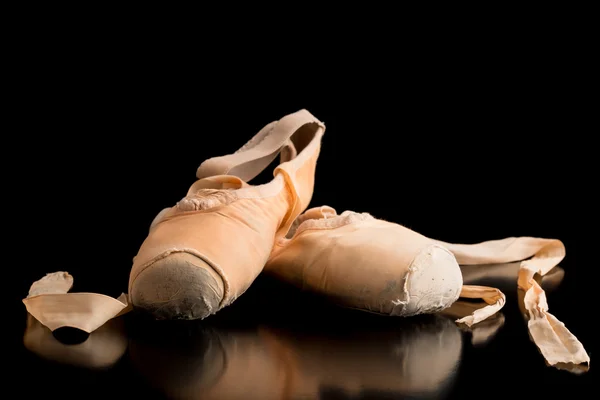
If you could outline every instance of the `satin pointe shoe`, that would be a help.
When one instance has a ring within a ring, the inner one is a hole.
[[[287,235],[276,240],[273,250],[264,271],[303,289],[324,295],[342,306],[385,315],[400,316],[435,313],[444,310],[461,298],[482,299],[487,305],[456,321],[470,327],[494,315],[505,305],[505,295],[494,287],[464,285],[460,265],[482,265],[521,261],[518,279],[518,287],[525,292],[525,306],[529,314],[528,324],[531,337],[549,364],[568,363],[578,364],[589,363],[589,358],[582,345],[548,310],[545,293],[532,277],[536,274],[545,275],[560,262],[565,254],[564,245],[559,240],[524,237],[490,241],[476,244],[452,244],[428,238],[401,225],[374,218],[371,214],[346,211],[338,215],[335,209],[327,206],[310,208],[297,218]]]
[[[297,219],[287,235],[276,241],[265,271],[297,286],[326,296],[342,306],[385,315],[404,316],[438,312],[448,307],[459,298],[462,285],[462,277],[459,265],[451,252],[433,241],[403,226],[375,218],[369,214],[346,211],[339,216],[332,207],[324,206],[309,209]]]
[[[161,211],[152,222],[149,233],[135,257],[129,280],[129,296],[134,309],[146,311],[157,319],[201,319],[217,312],[243,294],[262,270],[272,250],[273,243],[284,236],[297,216],[307,208],[313,194],[315,167],[325,126],[306,110],[300,110],[266,126],[239,150],[232,154],[207,160],[197,169],[197,181],[192,184],[186,196],[174,206]],[[281,163],[275,168],[273,180],[266,184],[254,186],[247,184],[279,156]]]

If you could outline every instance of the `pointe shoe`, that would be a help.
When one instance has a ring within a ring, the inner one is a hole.
[[[135,257],[129,280],[129,296],[134,308],[148,312],[157,319],[201,319],[217,312],[243,294],[261,271],[271,252],[273,244],[284,236],[297,216],[305,210],[312,197],[316,162],[319,154],[321,139],[325,126],[306,110],[300,110],[266,126],[251,140],[235,153],[207,160],[200,165],[196,174],[199,179],[190,188],[186,196],[174,206],[160,212],[151,224],[150,231]],[[247,183],[268,166],[279,154],[281,163],[274,171],[274,179],[269,183],[253,187]]]
[[[484,300],[487,305],[456,321],[470,327],[494,315],[504,306],[505,296],[500,290],[491,287],[464,285],[459,265],[485,265],[521,261],[517,284],[524,293],[524,306],[529,315],[528,325],[531,337],[550,366],[565,363],[589,365],[589,357],[581,343],[549,312],[545,293],[533,278],[536,274],[545,275],[563,259],[565,254],[564,245],[559,240],[525,237],[501,239],[474,244],[453,244],[431,239],[400,225],[377,219],[366,213],[344,212],[340,215],[331,207],[323,206],[309,209],[297,218],[287,235],[276,242],[264,270],[300,288],[325,295],[342,306],[386,315],[403,316],[437,312],[447,309],[460,297]]]
[[[400,225],[377,219],[369,214],[346,211],[339,216],[332,207],[325,206],[309,209],[297,219],[287,235],[276,242],[271,256],[264,271],[301,288],[325,295],[342,306],[380,314],[396,316],[410,316],[438,312],[448,307],[459,298],[462,285],[462,277],[459,265],[451,252],[428,238]]]

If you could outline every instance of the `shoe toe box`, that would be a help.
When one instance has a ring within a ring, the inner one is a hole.
[[[182,319],[186,320],[203,319],[218,311],[224,295],[223,281],[210,265],[200,258],[192,254],[181,252],[170,254],[155,261],[144,269],[132,283],[130,296],[134,308],[149,313],[156,319]]]
[[[418,253],[411,265],[407,276],[406,289],[408,298],[403,307],[395,310],[398,315],[407,316],[438,312],[450,306],[458,299],[462,286],[462,273],[454,255],[444,247],[437,245],[430,245]]]

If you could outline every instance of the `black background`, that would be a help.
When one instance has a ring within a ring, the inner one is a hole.
[[[536,236],[562,239],[567,250],[565,281],[549,301],[551,311],[569,327],[592,354],[591,304],[586,302],[593,287],[589,273],[595,266],[584,263],[583,233],[593,216],[584,211],[591,172],[585,153],[592,145],[589,120],[596,113],[586,99],[589,90],[582,71],[587,62],[567,45],[544,54],[476,49],[469,60],[442,52],[430,62],[398,52],[376,62],[348,51],[333,67],[309,51],[294,52],[284,59],[268,53],[249,61],[242,52],[236,60],[219,63],[219,56],[206,54],[202,45],[189,50],[165,41],[139,47],[130,41],[119,47],[103,46],[101,38],[71,42],[45,40],[42,34],[14,59],[16,91],[11,95],[9,112],[17,122],[6,136],[5,157],[16,157],[4,171],[16,188],[4,193],[9,218],[18,222],[11,234],[18,278],[11,286],[11,310],[19,310],[12,337],[21,338],[26,314],[21,302],[32,282],[50,271],[67,270],[75,277],[74,291],[90,291],[115,296],[126,290],[131,261],[157,212],[179,200],[194,181],[196,168],[206,158],[234,151],[266,124],[300,108],[306,108],[327,125],[317,169],[315,191],[311,205],[329,205],[339,210],[367,211],[377,217],[401,223],[427,236],[446,241],[470,243],[513,236]],[[564,388],[567,394],[591,382],[592,372],[580,377],[546,367],[531,343],[523,341],[525,330],[520,319],[486,350],[468,350],[457,383],[457,396],[464,398],[470,387],[486,386],[499,396],[518,395],[528,385],[548,394]],[[12,371],[22,375],[34,372],[46,383],[63,373],[41,364],[35,367],[22,365]],[[101,393],[107,393],[128,380],[118,368],[107,385],[100,379],[80,382],[73,393],[89,384],[102,386]],[[18,353],[21,361],[38,362],[22,349]],[[520,363],[516,349],[523,349],[526,355]],[[305,300],[296,296],[297,308]],[[515,357],[501,357],[506,350]],[[269,171],[258,178],[268,180]]]

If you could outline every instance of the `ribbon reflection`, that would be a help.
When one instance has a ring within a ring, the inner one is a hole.
[[[88,337],[82,342],[71,344],[59,341],[55,336],[58,330],[54,334],[50,329],[43,325],[29,313],[23,339],[25,348],[43,358],[64,364],[91,369],[103,369],[114,365],[124,354],[127,348],[128,342],[124,325],[122,318],[112,319],[90,334],[80,332]]]

